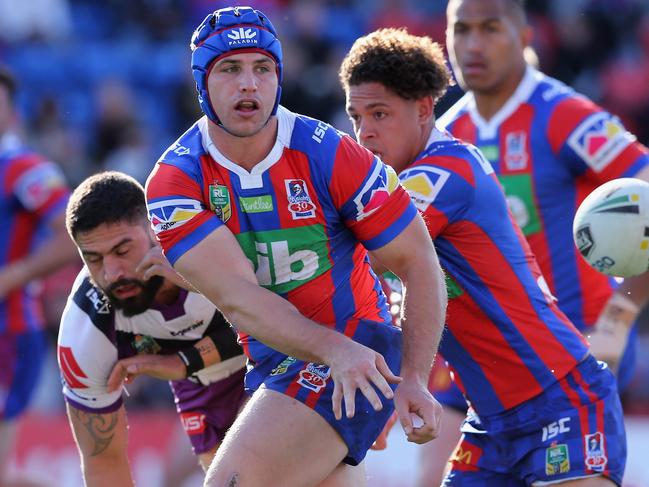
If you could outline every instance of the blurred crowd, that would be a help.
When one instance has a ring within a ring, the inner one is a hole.
[[[192,30],[209,12],[232,3],[216,0],[0,0],[0,62],[12,68],[21,85],[19,100],[25,137],[40,151],[61,164],[72,186],[101,169],[123,170],[143,182],[162,150],[200,115],[190,70],[189,42]],[[534,46],[542,70],[574,87],[622,118],[626,126],[647,145],[649,138],[649,0],[527,0],[528,11],[535,30]],[[278,30],[284,48],[284,74],[282,103],[290,109],[330,122],[343,131],[352,132],[344,110],[344,96],[337,79],[338,65],[355,38],[381,26],[404,26],[414,34],[426,34],[442,44],[444,40],[446,2],[425,0],[253,0],[248,2],[267,13]],[[639,353],[638,374],[625,401],[630,411],[649,413],[649,357]],[[58,316],[67,294],[69,281],[60,277],[50,278],[46,294],[53,335],[56,331]],[[460,94],[456,86],[438,106],[440,113]],[[649,347],[646,313],[640,346]],[[150,403],[155,394],[147,394],[141,400]],[[160,395],[168,394],[166,386],[161,383]]]

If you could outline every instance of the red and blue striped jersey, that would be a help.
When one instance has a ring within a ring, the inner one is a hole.
[[[569,373],[588,352],[588,347],[582,335],[559,309],[549,292],[533,255],[519,228],[515,223],[493,170],[477,149],[434,129],[428,141],[427,147],[417,160],[398,176],[423,216],[446,274],[449,299],[446,328],[439,350],[453,369],[458,384],[479,414],[493,414],[513,407],[536,395]]]
[[[61,214],[65,209],[69,193],[63,174],[57,165],[30,151],[22,145],[17,137],[7,132],[0,140],[0,181],[2,185],[0,196],[0,216],[4,230],[3,237],[0,241],[0,268],[24,258],[38,246],[42,237],[47,235],[48,225],[52,218]],[[39,294],[36,286],[28,285],[22,288],[13,290],[0,303],[0,334],[9,333],[15,334],[42,328],[44,323]]]
[[[438,128],[447,130],[457,137],[477,146],[493,166],[504,188],[511,209],[531,246],[551,290],[558,299],[559,306],[580,330],[592,326],[616,286],[614,281],[590,267],[573,244],[572,225],[574,214],[585,197],[598,186],[611,179],[632,176],[649,164],[649,152],[622,125],[618,119],[562,83],[529,67],[523,79],[508,102],[487,122],[477,111],[473,95],[469,92],[438,120]]]
[[[371,153],[325,123],[292,113],[280,106],[277,140],[270,153],[249,172],[221,154],[207,134],[207,118],[200,119],[166,151],[154,169],[146,185],[148,212],[155,231],[171,264],[223,223],[233,232],[248,259],[252,262],[260,285],[286,298],[310,319],[351,336],[360,319],[391,323],[385,296],[377,279],[370,267],[366,251],[380,248],[399,234],[416,217],[416,209],[399,183],[396,173]],[[248,358],[259,362],[270,350],[249,336],[239,335]]]

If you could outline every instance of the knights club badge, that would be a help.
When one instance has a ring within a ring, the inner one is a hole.
[[[315,211],[316,207],[309,195],[306,183],[301,179],[286,179],[285,184],[288,202],[288,208],[294,220],[309,218],[315,217]]]

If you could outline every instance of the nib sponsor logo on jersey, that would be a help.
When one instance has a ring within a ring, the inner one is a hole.
[[[586,466],[591,470],[597,472],[604,472],[607,463],[607,459],[605,447],[605,438],[601,432],[597,432],[593,434],[588,434],[584,436],[586,456],[585,461]]]
[[[575,129],[568,139],[568,145],[596,172],[600,172],[610,163],[627,147],[636,140],[635,136],[626,131],[618,119],[607,113],[601,112],[590,115]]]
[[[396,173],[391,167],[384,164],[377,159],[377,164],[363,187],[353,200],[356,206],[357,212],[356,219],[359,221],[369,216],[382,206],[399,185],[399,178]]]
[[[326,385],[327,380],[330,376],[330,370],[329,366],[322,364],[308,363],[305,369],[301,370],[299,374],[298,384],[317,393]]]
[[[450,176],[449,172],[445,170],[430,166],[421,166],[406,170],[400,174],[401,184],[409,194],[415,205],[421,212],[425,211],[433,202]]]
[[[289,180],[284,180],[285,184],[288,202],[289,203],[288,208],[294,220],[309,218],[315,217],[315,211],[316,207],[310,197],[307,186],[305,181],[301,179],[291,179]]]
[[[257,29],[249,27],[239,27],[234,29],[227,33],[228,42],[228,46],[256,46],[259,42],[259,38]]]
[[[197,200],[185,198],[175,198],[147,204],[152,226],[156,234],[175,228],[182,226],[203,210],[201,203]]]
[[[58,348],[58,358],[63,377],[69,388],[84,389],[88,388],[88,386],[82,382],[82,379],[87,379],[87,375],[83,371],[76,360],[70,347],[60,346]]]
[[[320,225],[309,226],[264,232],[246,232],[236,235],[237,239],[246,256],[253,264],[259,284],[280,294],[286,293],[319,276],[331,268],[331,264],[328,258],[328,252],[324,228]]]

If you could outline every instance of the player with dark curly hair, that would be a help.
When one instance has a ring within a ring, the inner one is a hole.
[[[385,29],[358,39],[341,65],[340,77],[346,94],[346,107],[359,142],[380,156],[399,173],[399,178],[423,216],[446,274],[449,300],[445,331],[440,348],[470,406],[444,486],[526,485],[601,486],[621,483],[626,457],[625,429],[615,379],[608,367],[591,356],[584,338],[558,307],[527,244],[513,218],[492,167],[478,150],[435,128],[434,105],[448,78],[440,47],[428,38],[409,35],[405,30]],[[417,95],[400,95],[407,86]],[[434,485],[435,479],[427,479],[425,485]]]

